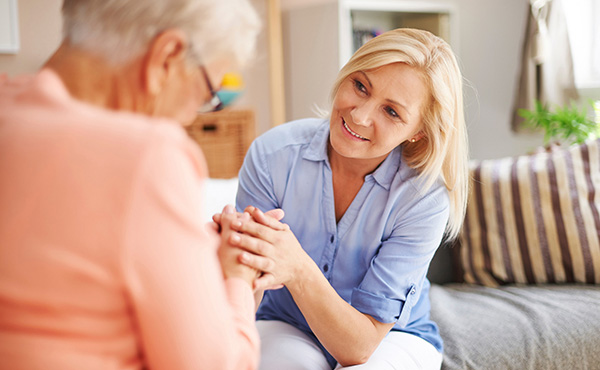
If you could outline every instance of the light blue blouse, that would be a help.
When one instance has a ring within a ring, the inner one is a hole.
[[[360,312],[367,314],[384,323],[396,323],[392,330],[398,330],[414,334],[430,342],[441,352],[442,341],[435,323],[430,320],[429,283],[426,276],[430,262],[442,238],[449,215],[449,193],[440,181],[424,192],[422,179],[417,178],[417,173],[402,161],[401,146],[395,148],[375,171],[367,176],[360,190],[340,221],[336,224],[331,170],[327,154],[329,135],[329,121],[321,119],[304,119],[279,126],[258,137],[251,146],[239,175],[237,207],[240,211],[250,204],[264,211],[279,207],[285,211],[283,222],[287,223],[305,250],[317,264],[338,294]],[[293,325],[316,339],[287,289],[267,291],[257,313],[257,319],[280,320]]]

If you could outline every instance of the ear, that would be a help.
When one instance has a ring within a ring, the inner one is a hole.
[[[425,135],[423,132],[424,131],[419,131],[408,140],[411,142],[416,142],[422,139]]]
[[[157,95],[162,89],[167,82],[171,74],[181,67],[181,63],[185,61],[188,44],[186,35],[182,31],[175,29],[168,29],[159,34],[151,41],[142,67],[143,69],[142,74],[145,88],[150,95]]]

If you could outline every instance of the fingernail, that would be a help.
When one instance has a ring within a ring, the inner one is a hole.
[[[236,228],[240,228],[242,226],[242,222],[241,221],[237,221],[237,220],[233,222],[232,225],[232,226]]]
[[[240,236],[236,234],[233,234],[231,237],[231,242],[236,244],[240,242],[241,240]]]
[[[234,213],[234,209],[233,206],[228,204],[228,205],[225,206],[224,211],[223,213],[228,214],[232,214]]]
[[[249,257],[248,253],[244,253],[246,252],[242,253],[240,257],[242,262],[249,262]]]

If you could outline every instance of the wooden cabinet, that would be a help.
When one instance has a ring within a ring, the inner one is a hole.
[[[230,178],[237,177],[247,151],[255,136],[255,115],[253,110],[227,110],[206,114],[200,114],[194,122],[186,129],[191,138],[199,144],[206,158],[210,178]]]

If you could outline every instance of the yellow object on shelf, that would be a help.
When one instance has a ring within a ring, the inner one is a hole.
[[[236,73],[232,72],[227,72],[224,76],[221,83],[220,89],[217,94],[221,101],[225,106],[230,104],[241,95],[244,86],[242,76]]]
[[[240,74],[232,72],[227,72],[222,79],[221,88],[231,90],[238,90],[243,89],[244,85],[242,77]]]

